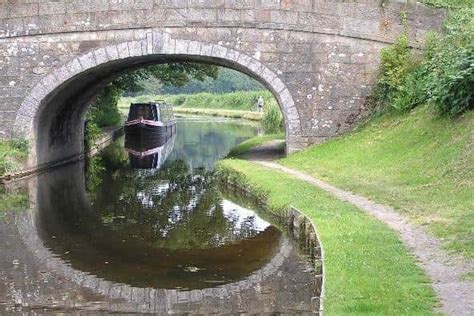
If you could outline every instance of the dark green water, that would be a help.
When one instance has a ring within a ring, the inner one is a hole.
[[[156,148],[119,139],[92,159],[52,170],[29,181],[34,209],[24,213],[11,213],[12,217],[0,222],[0,269],[0,313],[4,304],[7,313],[28,311],[28,306],[47,310],[54,309],[104,310],[109,312],[181,313],[212,313],[308,312],[317,307],[311,299],[317,291],[309,263],[300,253],[297,246],[281,231],[263,218],[251,207],[244,207],[237,197],[222,188],[214,170],[215,163],[226,155],[233,146],[257,134],[257,126],[232,121],[189,119],[179,121],[176,135]]]
[[[215,162],[225,156],[233,146],[256,134],[256,126],[228,122],[202,121],[179,121],[177,135],[160,146],[159,151],[145,148],[151,155],[139,158],[128,152],[126,147],[134,147],[134,152],[138,151],[140,146],[125,145],[122,137],[86,164],[86,181],[87,199],[82,203],[74,202],[74,207],[65,207],[69,199],[54,201],[42,210],[43,236],[51,249],[74,267],[106,279],[140,287],[192,289],[237,281],[262,267],[271,257],[279,243],[281,233],[255,213],[228,200],[219,191],[213,169]],[[75,174],[71,173],[66,176],[72,179],[80,179],[79,170]],[[55,179],[63,196],[66,187]]]

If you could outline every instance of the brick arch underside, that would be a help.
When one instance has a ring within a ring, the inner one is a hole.
[[[273,71],[256,59],[236,50],[213,44],[194,41],[173,39],[170,35],[149,32],[146,39],[119,43],[99,48],[77,57],[48,74],[32,89],[22,103],[17,113],[14,126],[14,137],[28,139],[31,145],[28,167],[36,167],[71,158],[83,152],[84,122],[89,103],[101,90],[109,82],[124,72],[152,64],[181,61],[191,61],[215,64],[235,69],[247,74],[265,85],[276,97],[284,117],[287,142],[287,148],[292,148],[288,141],[292,133],[301,129],[300,118],[289,90]]]

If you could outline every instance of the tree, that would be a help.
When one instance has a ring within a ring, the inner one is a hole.
[[[98,127],[118,125],[121,119],[117,104],[121,96],[125,93],[133,93],[140,92],[143,88],[143,83],[152,77],[156,82],[156,79],[164,85],[183,86],[192,79],[202,81],[208,78],[217,78],[218,70],[217,66],[199,63],[183,62],[178,63],[172,63],[153,65],[149,66],[130,72],[124,74],[107,84],[102,92],[96,99],[90,109],[88,115],[88,120],[89,124],[94,124]]]
[[[160,87],[155,86],[155,89],[151,90],[145,90],[145,94],[191,94],[203,92],[218,93],[226,93],[240,91],[252,91],[265,90],[264,86],[254,79],[245,74],[235,70],[223,67],[218,67],[218,75],[216,79],[207,78],[201,81],[194,79],[191,80],[183,86],[177,86],[168,84],[164,84]]]

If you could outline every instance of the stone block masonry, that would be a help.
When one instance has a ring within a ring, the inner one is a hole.
[[[377,72],[380,49],[393,42],[403,28],[399,16],[402,11],[406,12],[413,47],[418,47],[426,31],[439,28],[445,15],[444,11],[432,9],[418,3],[391,2],[382,7],[377,0],[359,0],[350,2],[318,0],[208,0],[75,0],[61,1],[19,0],[0,3],[0,138],[22,137],[28,139],[32,147],[29,167],[69,157],[82,152],[83,124],[88,105],[104,84],[123,72],[143,65],[171,61],[202,61],[237,69],[257,79],[270,89],[278,100],[285,119],[288,152],[294,151],[328,139],[350,130],[366,112],[365,101],[371,90]]]

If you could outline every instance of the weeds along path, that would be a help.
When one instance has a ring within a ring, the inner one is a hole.
[[[325,182],[293,169],[281,165],[268,159],[267,147],[263,145],[256,148],[245,157],[250,160],[263,166],[286,173],[326,191],[338,198],[354,205],[363,211],[380,220],[394,230],[399,233],[401,239],[409,250],[417,257],[419,264],[432,281],[434,289],[439,297],[441,304],[441,311],[449,315],[474,315],[474,282],[467,279],[466,275],[474,270],[474,263],[458,256],[448,254],[443,249],[440,241],[419,227],[409,222],[407,218],[399,214],[391,207],[375,203],[366,198],[335,187]],[[262,158],[258,153],[259,149],[263,150]]]

